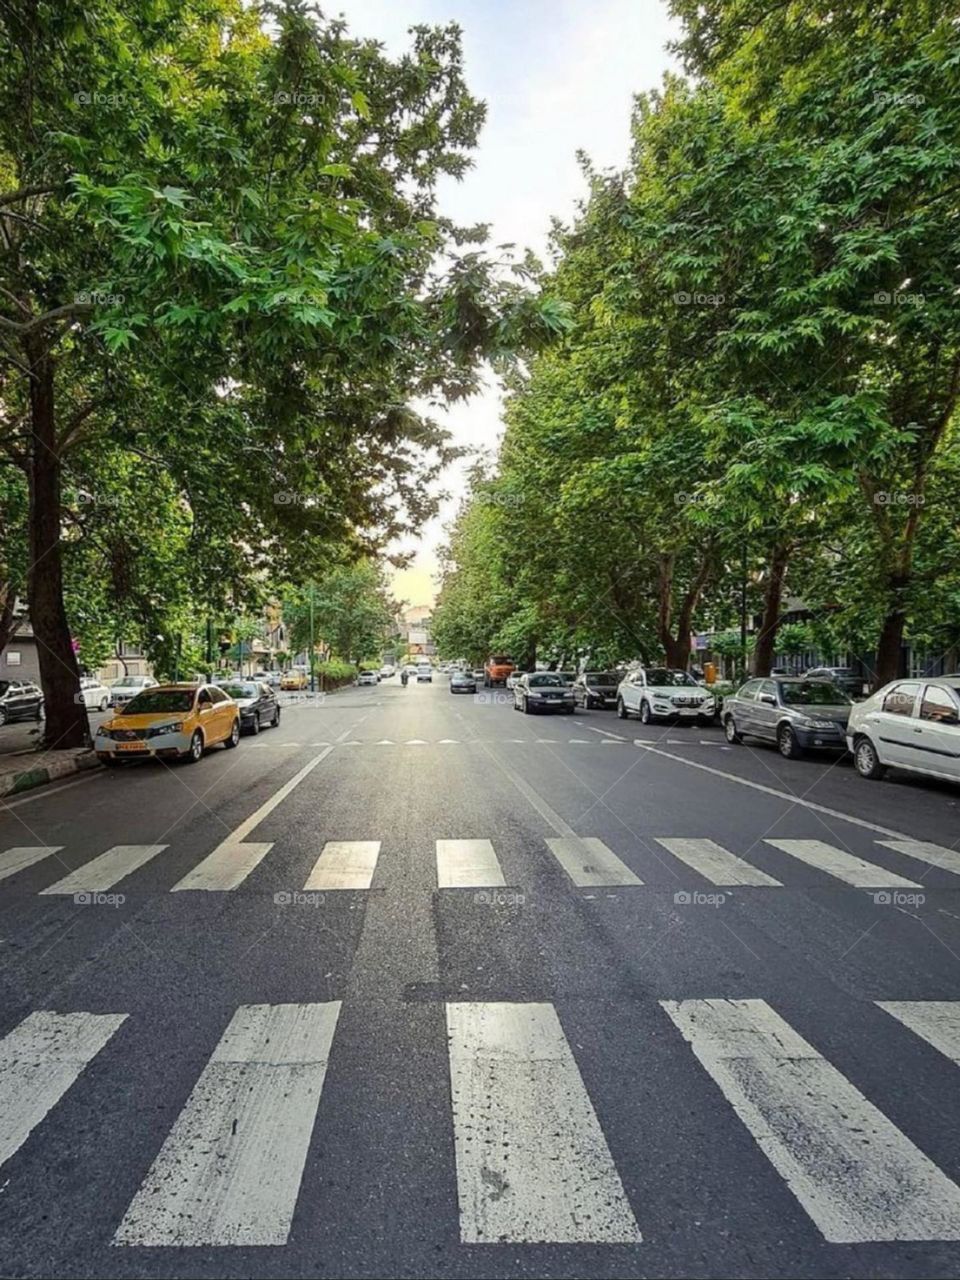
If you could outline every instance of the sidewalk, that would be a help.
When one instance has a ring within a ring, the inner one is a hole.
[[[43,726],[34,721],[22,721],[0,726],[0,797],[18,793],[76,773],[83,769],[100,767],[93,751],[85,748],[56,751],[36,751]],[[97,721],[103,717],[96,715]]]

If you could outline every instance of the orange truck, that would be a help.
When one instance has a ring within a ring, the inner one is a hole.
[[[515,664],[511,658],[503,655],[494,655],[487,658],[484,666],[484,686],[489,687],[505,684],[508,676],[515,670]]]

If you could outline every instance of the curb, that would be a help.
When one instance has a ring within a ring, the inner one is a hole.
[[[83,749],[71,754],[63,753],[62,758],[48,758],[47,763],[15,773],[0,774],[0,797],[12,795],[44,785],[52,781],[83,771],[102,767],[93,750]]]

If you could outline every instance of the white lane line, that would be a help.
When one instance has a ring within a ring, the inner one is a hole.
[[[894,886],[905,887],[922,887],[917,882],[907,879],[825,842],[817,840],[775,839],[766,839],[765,842],[811,866],[856,887],[869,888]]]
[[[762,1000],[711,1000],[660,1001],[664,1009],[760,1147],[827,1241],[834,1243],[960,1239],[960,1189],[837,1069]]]
[[[238,1008],[128,1209],[112,1242],[117,1246],[276,1246],[287,1242],[321,1094],[341,1002],[317,1004],[253,1005]]]
[[[235,889],[252,871],[272,847],[272,842],[245,842],[245,837],[294,790],[305,777],[334,750],[332,744],[319,753],[243,822],[203,860],[174,885],[171,891],[192,890],[223,891]]]
[[[535,742],[537,744],[542,744],[557,745],[559,740],[545,739],[536,739]]]
[[[532,786],[516,773],[504,770],[505,775],[509,780],[521,793],[546,822],[558,835],[576,839],[576,832],[565,821],[539,794]]]
[[[720,778],[775,797],[834,818],[864,829],[905,841],[911,839],[905,834],[803,798],[792,793],[764,785],[695,760],[664,751],[644,740],[634,738],[634,745],[645,748],[649,753],[678,762],[690,768],[699,770]]]
[[[437,741],[439,745],[460,745],[460,740],[445,739],[441,739]]]
[[[592,887],[642,885],[642,881],[597,837],[547,838],[546,844],[577,887]]]
[[[881,840],[876,843],[908,856],[926,862],[935,867],[939,867],[956,874],[960,874],[960,850],[950,848],[929,842],[914,840]]]
[[[446,1006],[461,1239],[462,1243],[507,1243],[638,1244],[642,1239],[602,1130],[556,1012],[551,1004],[450,1003]]]
[[[8,1160],[21,1146],[32,1131],[70,1088],[90,1061],[100,1052],[126,1018],[126,1014],[96,1014],[81,1012],[63,1014],[42,1011],[32,1013],[0,1042],[0,1165]],[[56,1152],[47,1155],[47,1165],[56,1161]]]
[[[570,739],[567,744],[589,745],[593,745],[593,740]]]
[[[429,745],[426,740],[414,739],[404,741],[403,745]]]
[[[4,850],[0,855],[0,881],[60,851],[64,846],[34,846],[32,847],[14,847]]]
[[[956,1064],[960,1066],[960,1001],[876,1001],[878,1006],[903,1024]]]
[[[588,730],[605,736],[605,737],[623,742],[628,741],[622,735],[616,734],[590,725],[586,726]]]
[[[135,871],[168,847],[165,843],[159,845],[117,845],[40,892],[47,895],[67,895],[105,891]]]
[[[436,844],[437,888],[504,887],[506,883],[491,841],[487,839],[437,839]]]
[[[714,884],[722,886],[780,886],[781,882],[709,839],[657,838],[657,841],[673,855]]]
[[[380,841],[331,841],[326,843],[304,886],[304,890],[366,890],[370,888],[377,863],[381,845]]]
[[[383,740],[379,740],[373,745],[397,745],[393,740],[384,739]]]

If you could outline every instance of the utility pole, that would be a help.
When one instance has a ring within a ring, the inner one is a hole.
[[[744,536],[742,547],[742,564],[740,614],[740,626],[741,678],[746,680],[747,670],[747,568],[748,545],[746,536]]]
[[[310,652],[309,656],[310,670],[310,688],[311,692],[315,692],[315,630],[314,609],[315,605],[314,592],[314,585],[311,581],[309,589],[309,617],[310,639]]]

